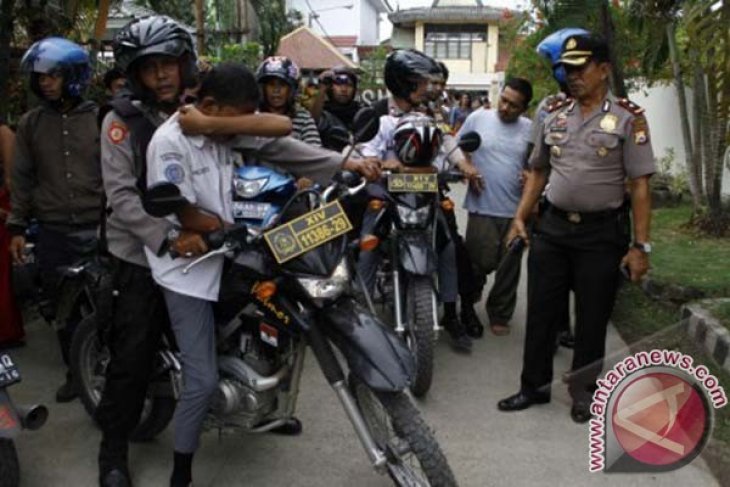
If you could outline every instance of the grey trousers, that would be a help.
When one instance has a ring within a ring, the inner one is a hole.
[[[163,289],[172,328],[180,351],[183,376],[183,389],[174,414],[174,450],[181,453],[194,453],[198,447],[203,423],[208,411],[211,399],[218,385],[217,363],[215,344],[215,326],[212,302],[180,294],[168,289]]]
[[[479,301],[481,291],[486,283],[488,274],[497,271],[486,304],[487,314],[491,323],[507,324],[513,315],[516,304],[517,287],[520,279],[521,265],[520,259],[512,259],[513,265],[499,266],[507,251],[505,241],[512,219],[482,215],[470,213],[468,218],[465,245],[472,261],[473,271],[476,282],[475,289],[480,289],[479,293],[473,296],[471,301],[475,303]]]

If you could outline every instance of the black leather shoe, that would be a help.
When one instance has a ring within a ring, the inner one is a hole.
[[[465,328],[467,334],[470,338],[477,339],[482,338],[484,333],[484,326],[478,318],[476,312],[472,309],[468,309],[466,310],[462,310],[461,321]]]
[[[67,378],[65,383],[63,384],[57,389],[55,398],[57,403],[66,403],[72,401],[78,397],[78,393],[73,379]]]
[[[590,411],[590,404],[585,401],[575,401],[572,406],[570,412],[571,418],[574,422],[579,423],[585,423],[590,420],[592,415]]]
[[[544,404],[550,402],[550,396],[546,394],[534,393],[536,394],[529,394],[523,391],[521,391],[516,394],[502,400],[498,404],[498,409],[501,411],[507,412],[523,410],[528,408],[534,404]]]
[[[295,417],[290,417],[285,424],[269,430],[272,433],[288,436],[296,436],[302,433],[303,427],[302,423],[299,419]]]
[[[131,487],[132,485],[129,473],[125,469],[119,468],[113,468],[100,476],[100,487]]]

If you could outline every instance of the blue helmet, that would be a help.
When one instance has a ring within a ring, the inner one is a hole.
[[[562,53],[562,47],[568,37],[578,35],[585,35],[590,34],[587,30],[580,28],[568,27],[557,31],[549,35],[539,43],[536,49],[538,53],[549,60],[553,68],[553,76],[561,86],[567,84],[567,77],[563,66],[557,63]]]
[[[31,75],[31,87],[38,97],[42,97],[38,81],[38,74],[62,73],[64,82],[63,90],[65,96],[79,98],[88,86],[91,79],[91,70],[88,53],[79,45],[66,39],[58,37],[49,37],[33,44],[26,52],[21,61],[21,69]]]

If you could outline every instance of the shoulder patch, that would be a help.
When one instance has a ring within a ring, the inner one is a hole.
[[[631,113],[636,116],[640,115],[644,113],[645,109],[625,98],[618,99],[618,105],[625,109]]]
[[[572,98],[567,98],[563,100],[560,100],[554,103],[549,105],[547,108],[548,113],[551,113],[555,111],[572,103]]]
[[[632,124],[632,130],[635,144],[640,145],[646,144],[649,140],[648,130],[646,118],[643,114],[639,114],[633,119]]]
[[[126,125],[122,122],[116,120],[111,122],[107,132],[107,135],[110,141],[114,144],[118,144],[126,139],[129,131]]]

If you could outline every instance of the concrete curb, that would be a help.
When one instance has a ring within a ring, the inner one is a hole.
[[[730,373],[730,332],[712,316],[705,306],[712,302],[730,302],[730,298],[719,298],[717,299],[708,299],[686,304],[681,307],[682,326],[686,333],[714,359],[721,367]]]

